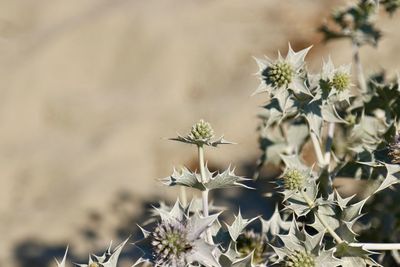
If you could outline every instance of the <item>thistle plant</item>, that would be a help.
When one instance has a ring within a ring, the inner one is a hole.
[[[335,67],[330,57],[322,62],[321,70],[316,73],[309,72],[305,60],[311,46],[295,52],[289,44],[286,57],[269,58],[255,59],[259,69],[257,73],[260,83],[253,94],[265,95],[266,102],[259,116],[261,120],[259,129],[262,154],[258,162],[258,170],[254,177],[259,179],[261,169],[265,163],[276,164],[281,170],[281,175],[275,180],[276,186],[274,193],[280,196],[280,203],[268,219],[264,219],[263,215],[253,218],[243,217],[239,206],[237,214],[214,206],[209,199],[209,192],[216,189],[228,190],[232,187],[250,188],[251,179],[237,175],[231,166],[222,171],[211,172],[206,164],[205,149],[215,149],[224,144],[233,144],[222,137],[216,138],[212,124],[201,119],[191,127],[186,135],[179,135],[171,140],[194,146],[197,151],[197,171],[186,168],[174,169],[172,174],[160,180],[163,185],[170,187],[189,188],[199,192],[200,198],[195,197],[189,202],[183,197],[178,198],[172,206],[161,204],[153,209],[151,218],[140,229],[144,237],[132,243],[141,253],[141,257],[134,260],[134,265],[169,266],[239,267],[252,266],[311,267],[336,266],[348,267],[371,266],[393,266],[386,264],[400,264],[399,256],[400,243],[381,243],[384,239],[376,236],[366,242],[360,242],[358,236],[373,224],[363,217],[364,206],[373,211],[375,207],[367,202],[380,195],[381,191],[391,189],[400,181],[400,95],[399,78],[388,80],[382,72],[365,79],[358,49],[367,44],[376,46],[382,36],[381,32],[375,25],[380,8],[393,15],[399,5],[399,0],[359,0],[357,3],[334,12],[329,23],[324,24],[320,29],[327,41],[342,38],[350,39],[353,49],[352,63]],[[340,176],[350,179],[366,180],[367,197],[344,196],[335,185],[335,179]],[[79,265],[93,267],[115,267],[125,241],[111,252],[111,247],[101,256],[91,256],[87,264]],[[380,211],[380,215],[389,213],[394,232],[400,232],[399,221],[400,210],[396,204],[391,211]],[[308,144],[312,146],[314,158],[305,160],[304,155]],[[221,220],[221,212],[234,218],[229,224]],[[399,242],[398,238],[392,236],[389,241]],[[65,258],[57,266],[65,267]],[[393,255],[388,261],[388,249]],[[353,65],[356,71],[354,76],[351,71]]]

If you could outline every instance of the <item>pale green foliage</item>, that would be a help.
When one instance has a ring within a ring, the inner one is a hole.
[[[249,179],[235,174],[230,166],[224,171],[211,172],[205,163],[204,150],[207,146],[217,147],[222,144],[232,144],[221,137],[214,140],[214,131],[208,122],[201,120],[193,125],[189,134],[170,139],[197,146],[199,162],[198,172],[183,168],[179,170],[174,169],[173,174],[161,180],[164,185],[188,187],[201,192],[201,198],[195,198],[184,206],[178,198],[173,206],[162,203],[153,209],[150,217],[145,223],[147,230],[139,226],[144,238],[133,243],[143,254],[133,265],[149,264],[153,266],[194,267],[246,267],[261,266],[306,267],[341,266],[345,267],[380,266],[373,258],[373,253],[364,249],[356,240],[360,229],[369,229],[360,220],[365,205],[374,195],[400,182],[400,142],[398,130],[400,126],[400,93],[399,78],[389,82],[383,74],[372,75],[362,89],[361,83],[354,85],[350,64],[335,66],[330,58],[323,62],[321,72],[314,74],[307,71],[305,58],[311,47],[295,52],[290,45],[285,58],[278,52],[278,59],[256,59],[259,69],[257,73],[260,83],[254,94],[264,93],[269,97],[260,114],[260,144],[263,154],[258,163],[259,168],[266,162],[281,166],[282,174],[276,181],[282,202],[267,221],[260,216],[253,218],[243,218],[240,210],[231,223],[221,223],[220,218],[222,211],[229,213],[224,207],[214,206],[208,199],[208,192],[215,189],[228,190],[233,187],[251,188],[245,184]],[[326,24],[321,29],[326,39],[349,38],[357,50],[364,43],[376,45],[382,34],[374,26],[380,2],[387,12],[393,13],[399,6],[398,0],[359,0],[356,4],[337,11],[331,16],[336,28]],[[343,176],[369,180],[367,198],[342,197],[334,187],[332,181],[338,176]],[[82,267],[116,267],[119,255],[127,240],[111,251],[111,247],[101,256],[90,256],[87,264],[81,264]],[[309,140],[313,144],[317,163],[303,162],[303,149]],[[261,232],[255,232],[251,227],[256,223],[261,224]],[[57,263],[58,267],[65,267],[67,251],[62,261]]]

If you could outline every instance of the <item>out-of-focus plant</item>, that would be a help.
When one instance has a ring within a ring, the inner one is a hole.
[[[277,59],[256,59],[259,69],[257,73],[260,83],[254,94],[261,94],[269,97],[261,113],[260,142],[263,154],[258,164],[260,168],[267,162],[280,166],[283,174],[276,180],[276,192],[282,195],[283,210],[277,209],[267,221],[261,217],[244,218],[239,210],[231,224],[221,223],[220,218],[221,210],[211,204],[209,200],[209,192],[216,189],[235,187],[248,188],[249,179],[236,175],[231,166],[221,172],[210,172],[205,160],[205,148],[233,144],[222,137],[215,139],[213,127],[203,119],[195,123],[188,134],[176,137],[171,140],[195,146],[198,153],[198,172],[185,168],[175,169],[171,175],[161,180],[164,185],[172,187],[189,188],[199,191],[201,198],[188,202],[183,193],[173,206],[164,205],[154,208],[150,223],[141,229],[144,238],[133,242],[143,255],[132,265],[171,266],[179,267],[192,266],[219,267],[271,266],[295,267],[340,266],[346,267],[375,266],[389,262],[396,262],[396,252],[392,252],[393,258],[388,262],[385,254],[376,255],[386,250],[397,251],[400,247],[395,238],[377,239],[375,235],[363,236],[372,238],[358,242],[357,233],[381,223],[368,223],[362,215],[362,210],[367,201],[377,193],[398,183],[400,176],[400,139],[398,133],[400,110],[400,92],[398,80],[387,81],[382,73],[365,79],[359,56],[359,48],[366,44],[377,45],[382,33],[374,25],[380,6],[391,14],[398,8],[398,1],[362,1],[332,14],[332,26],[326,23],[321,29],[327,41],[339,38],[348,38],[353,45],[357,82],[352,78],[350,65],[335,66],[330,58],[323,62],[320,73],[312,74],[307,69],[305,59],[311,47],[295,52],[290,45],[285,58],[279,53]],[[368,180],[368,196],[361,200],[342,196],[332,185],[337,176]],[[79,266],[98,267],[115,267],[125,241],[112,251],[111,247],[101,256],[91,256],[88,263]],[[305,162],[302,157],[306,143],[310,143],[314,150],[316,162]],[[249,226],[257,221],[262,227],[258,233]],[[65,267],[65,257],[57,266]],[[399,225],[398,221],[391,224],[393,230]],[[377,211],[369,207],[372,214]],[[387,243],[374,243],[381,240]]]

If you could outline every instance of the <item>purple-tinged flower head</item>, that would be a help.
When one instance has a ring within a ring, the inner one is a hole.
[[[156,266],[185,266],[186,264],[185,258],[187,253],[193,249],[193,242],[188,239],[188,231],[185,225],[178,222],[162,222],[156,227],[152,233],[152,238],[153,254],[155,259]]]

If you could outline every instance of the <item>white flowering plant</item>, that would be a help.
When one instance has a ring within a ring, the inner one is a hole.
[[[262,153],[254,179],[262,178],[261,169],[267,162],[278,166],[282,173],[275,181],[277,194],[281,195],[282,204],[277,207],[268,220],[262,217],[244,218],[239,210],[231,224],[222,223],[220,216],[223,211],[209,202],[209,192],[216,189],[235,187],[250,189],[251,179],[240,176],[230,167],[221,172],[211,172],[205,162],[205,148],[233,144],[222,137],[216,138],[211,123],[201,120],[193,125],[189,133],[170,139],[196,147],[198,154],[198,172],[185,168],[175,169],[171,175],[161,180],[164,185],[172,187],[191,188],[200,192],[202,197],[188,202],[184,197],[179,197],[173,206],[162,205],[154,208],[151,224],[140,227],[143,237],[131,243],[142,253],[140,257],[132,261],[133,266],[175,266],[233,267],[260,266],[306,267],[338,266],[347,267],[372,266],[393,266],[400,263],[398,253],[400,240],[392,237],[391,241],[371,235],[372,240],[361,242],[356,237],[371,225],[363,219],[363,209],[367,202],[383,190],[387,192],[400,181],[400,138],[398,132],[400,124],[400,95],[399,78],[389,82],[382,74],[374,75],[365,80],[359,56],[359,48],[366,44],[376,45],[382,34],[373,24],[381,7],[392,15],[400,5],[396,0],[371,1],[361,0],[356,4],[334,13],[332,17],[333,27],[327,24],[320,27],[327,41],[339,38],[347,38],[352,42],[354,50],[353,65],[357,71],[354,80],[351,71],[351,64],[335,66],[331,58],[323,62],[321,72],[315,74],[308,72],[305,60],[311,46],[295,52],[290,45],[284,58],[279,52],[276,59],[265,58],[256,60],[259,70],[257,74],[260,84],[253,94],[266,96],[267,101],[260,113],[260,145]],[[334,187],[337,176],[368,181],[368,195],[364,198],[343,195]],[[110,247],[102,256],[90,255],[88,263],[78,266],[99,267],[116,267],[121,250],[129,240],[125,241],[114,249]],[[315,161],[303,159],[308,144],[312,144]],[[399,231],[399,217],[393,216],[393,231]],[[63,260],[57,263],[59,267],[66,267],[66,253]],[[250,226],[256,222],[260,225],[260,231],[253,230]],[[397,207],[393,207],[393,212],[399,212]]]

